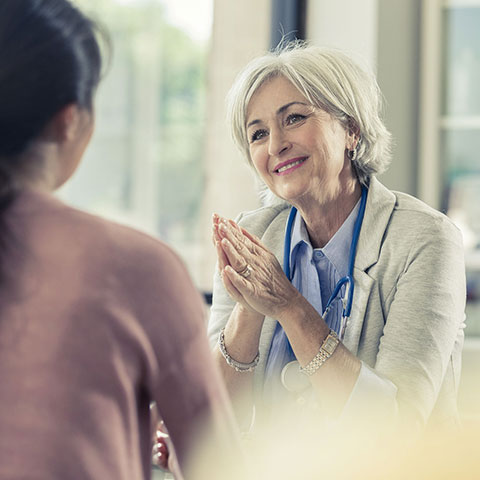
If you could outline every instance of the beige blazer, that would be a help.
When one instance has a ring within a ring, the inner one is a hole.
[[[379,377],[390,381],[396,388],[391,402],[400,419],[423,425],[429,423],[456,423],[458,419],[456,398],[460,379],[466,292],[463,246],[460,232],[446,216],[407,194],[390,191],[376,179],[371,178],[364,219],[359,239],[354,268],[355,285],[352,312],[345,334],[344,345]],[[284,232],[289,210],[288,205],[265,207],[239,215],[238,223],[259,237],[283,265]],[[212,347],[217,341],[219,331],[226,324],[234,305],[225,289],[217,272],[214,279],[213,301],[209,326],[209,336]],[[257,405],[262,403],[265,365],[276,324],[276,319],[266,317],[260,340],[260,362],[255,372],[254,387]]]

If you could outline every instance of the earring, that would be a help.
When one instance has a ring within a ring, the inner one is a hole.
[[[348,156],[351,161],[354,161],[356,159],[357,155],[357,149],[355,148],[353,149],[348,151]]]

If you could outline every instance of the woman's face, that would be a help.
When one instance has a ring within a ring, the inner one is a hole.
[[[307,201],[318,201],[322,204],[337,198],[341,193],[345,182],[351,182],[354,177],[347,151],[355,146],[355,137],[345,130],[341,123],[324,110],[313,107],[298,89],[284,77],[279,76],[265,82],[252,97],[247,110],[247,133],[251,158],[256,169],[268,187],[278,196],[295,205]]]

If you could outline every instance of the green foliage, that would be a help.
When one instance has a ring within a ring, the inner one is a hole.
[[[159,154],[155,162],[158,178],[158,230],[166,241],[193,240],[203,187],[203,132],[205,112],[207,45],[198,44],[184,31],[166,22],[163,3],[153,0],[139,0],[127,3],[116,0],[75,0],[81,8],[105,25],[113,40],[113,53],[116,66],[111,73],[127,72],[127,78],[122,79],[123,84],[128,84],[124,94],[132,98],[127,103],[136,101],[132,91],[135,87],[139,61],[149,61],[148,55],[155,55],[155,64],[159,65],[158,85],[155,91],[158,104],[156,109],[158,148]],[[149,52],[141,52],[135,42],[145,31],[148,35]],[[145,58],[139,59],[139,54],[144,54]],[[138,160],[132,157],[131,162]],[[115,88],[116,82],[111,85]]]

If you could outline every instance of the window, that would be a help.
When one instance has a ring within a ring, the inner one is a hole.
[[[113,53],[109,70],[99,89],[96,100],[96,131],[82,163],[72,179],[60,190],[59,195],[70,204],[146,231],[175,246],[182,256],[191,258],[197,251],[197,220],[203,192],[203,167],[207,55],[213,15],[213,0],[76,0],[79,6],[106,27],[112,39]]]

